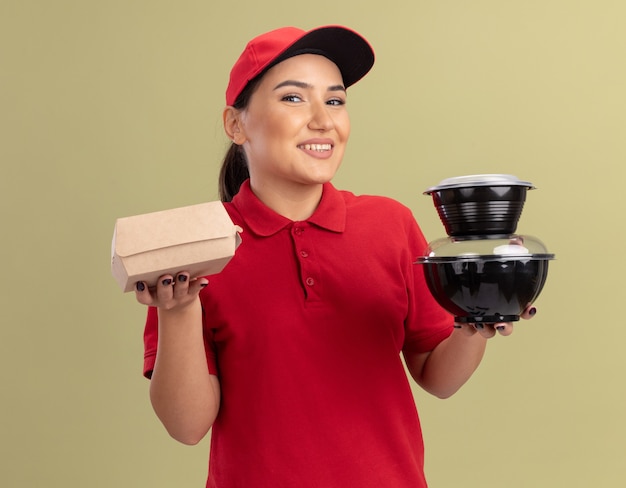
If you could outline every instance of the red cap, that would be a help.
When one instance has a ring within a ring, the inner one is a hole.
[[[251,40],[231,70],[229,83],[226,92],[226,104],[232,106],[239,95],[250,81],[266,69],[293,56],[301,54],[317,54],[325,56],[337,65],[342,75],[344,84],[346,88],[361,79],[371,68],[374,62],[374,53],[372,47],[364,38],[354,31],[342,26],[324,26],[312,30],[308,32],[294,27],[285,27],[265,33]]]

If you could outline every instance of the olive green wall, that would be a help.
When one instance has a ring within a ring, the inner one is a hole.
[[[430,241],[445,234],[430,200],[420,192],[446,177],[477,173],[510,173],[534,183],[518,231],[540,237],[556,255],[534,320],[520,324],[511,338],[494,338],[482,367],[464,389],[448,401],[436,400],[416,389],[427,445],[427,471],[432,487],[622,487],[625,481],[626,428],[624,292],[624,191],[626,152],[626,3],[616,0],[437,1],[403,0],[385,2],[246,0],[235,2],[179,0],[5,0],[0,3],[0,183],[3,271],[0,311],[0,485],[10,487],[159,487],[204,486],[208,440],[191,449],[171,441],[152,413],[147,394],[148,382],[141,377],[143,309],[118,289],[109,272],[110,242],[114,221],[118,217],[216,199],[216,174],[226,142],[221,130],[223,94],[230,66],[250,36],[287,23],[309,28],[328,23],[344,23],[364,33],[377,49],[377,64],[369,76],[350,91],[353,138],[336,185],[360,193],[386,194],[412,207]]]

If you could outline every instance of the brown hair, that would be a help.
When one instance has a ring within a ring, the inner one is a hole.
[[[230,147],[226,153],[223,161],[219,176],[219,194],[221,202],[230,202],[238,192],[242,183],[249,178],[249,171],[246,156],[243,147],[232,142]],[[264,71],[248,83],[237,98],[233,107],[239,110],[247,108],[253,93],[260,80],[265,72]]]

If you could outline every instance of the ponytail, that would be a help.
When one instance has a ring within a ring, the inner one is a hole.
[[[230,202],[238,192],[242,183],[249,178],[249,174],[246,157],[242,146],[232,143],[224,158],[219,177],[219,194],[221,202]]]

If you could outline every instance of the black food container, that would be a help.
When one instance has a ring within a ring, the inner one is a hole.
[[[547,278],[548,264],[554,257],[540,240],[532,236],[515,234],[528,191],[535,188],[530,182],[521,181],[514,176],[501,174],[463,176],[446,179],[436,186],[429,189],[424,193],[431,196],[448,237],[432,241],[415,263],[423,266],[424,275],[431,293],[441,306],[454,315],[458,323],[492,323],[517,321],[526,306],[534,302],[542,290]]]

